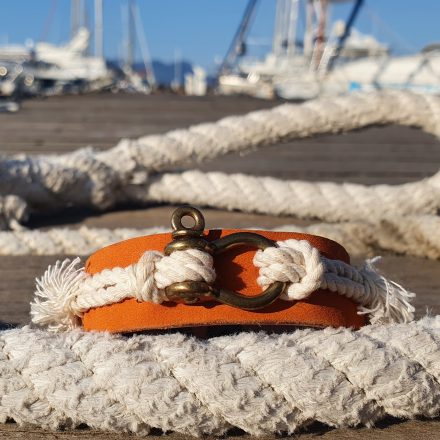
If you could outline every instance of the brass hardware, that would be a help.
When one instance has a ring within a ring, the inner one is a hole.
[[[173,300],[181,301],[183,300],[185,304],[193,304],[199,301],[200,297],[210,297],[213,293],[213,289],[210,285],[205,282],[189,281],[185,281],[172,284],[166,288],[166,292],[168,299]]]
[[[241,232],[228,235],[212,242],[208,242],[203,236],[205,221],[202,213],[194,207],[186,206],[176,209],[172,215],[171,222],[173,230],[173,241],[166,246],[164,254],[168,255],[175,251],[196,248],[215,255],[225,252],[235,246],[246,244],[263,250],[272,246],[276,246],[275,242],[257,233]],[[173,301],[183,301],[187,304],[194,304],[202,297],[208,297],[225,304],[247,310],[254,310],[262,308],[271,304],[283,293],[286,283],[280,282],[274,282],[260,294],[256,296],[246,296],[230,290],[210,285],[205,282],[186,281],[172,284],[166,288],[166,296]],[[186,216],[192,217],[194,224],[191,228],[183,226],[182,218]]]
[[[171,219],[173,241],[165,247],[165,254],[168,255],[177,250],[185,250],[191,248],[197,248],[212,253],[211,246],[209,242],[203,238],[203,234],[205,226],[205,222],[203,214],[198,209],[188,206],[184,206],[176,209],[173,213]],[[191,217],[194,221],[194,225],[191,227],[186,227],[182,225],[182,217]]]

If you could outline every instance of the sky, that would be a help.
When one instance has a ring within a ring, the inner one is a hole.
[[[177,56],[202,66],[210,70],[220,61],[226,52],[246,6],[248,0],[137,0],[138,6],[152,58],[170,62]],[[365,0],[365,5],[355,26],[364,32],[373,33],[379,40],[387,43],[399,53],[415,51],[434,41],[440,41],[440,28],[438,24],[440,16],[440,0]],[[0,0],[2,11],[0,15],[0,44],[13,43],[23,43],[29,39],[35,41],[43,40],[59,44],[70,38],[70,0]],[[108,59],[120,59],[123,51],[123,26],[124,6],[127,0],[104,0],[104,53]],[[251,43],[259,43],[251,49],[257,54],[263,54],[269,47],[274,20],[275,0],[260,0],[255,21],[249,36]],[[348,3],[333,7],[332,18],[342,18],[348,15]],[[88,20],[93,24],[93,0],[85,0]],[[139,46],[136,51],[136,59],[141,60]]]

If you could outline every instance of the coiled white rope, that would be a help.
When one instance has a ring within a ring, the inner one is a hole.
[[[67,207],[88,207],[106,209],[121,202],[145,203],[160,201],[208,204],[231,209],[312,217],[328,221],[351,220],[384,214],[377,206],[393,214],[435,213],[439,206],[439,175],[412,184],[392,186],[380,185],[371,188],[360,185],[341,185],[324,183],[284,182],[274,179],[263,179],[240,175],[231,177],[216,173],[203,174],[194,171],[181,174],[160,174],[166,171],[188,163],[277,142],[324,133],[332,133],[356,129],[373,124],[398,124],[416,126],[436,135],[440,136],[440,98],[397,91],[387,91],[346,97],[320,99],[299,105],[285,104],[270,110],[255,111],[243,116],[227,117],[215,123],[197,125],[185,130],[177,130],[161,135],[147,136],[134,141],[123,140],[115,147],[107,151],[97,152],[89,148],[61,156],[20,156],[0,161],[0,194],[18,196],[33,210],[55,211]],[[186,188],[181,192],[174,182]],[[256,190],[261,194],[261,199],[256,199]],[[202,182],[204,192],[199,191]]]
[[[201,206],[207,206],[246,212],[269,213],[273,215],[293,215],[299,218],[308,218],[333,222],[362,220],[366,218],[373,221],[392,216],[436,214],[440,207],[440,173],[417,182],[398,185],[375,185],[369,186],[346,183],[287,181],[266,177],[255,177],[242,174],[229,174],[214,172],[188,171],[181,173],[170,173],[161,175],[151,181],[147,188],[141,188],[145,201],[166,202],[175,204],[186,203]]]
[[[169,231],[163,227],[157,227],[142,229],[120,228],[113,229],[99,228],[91,228],[83,226],[78,229],[58,228],[52,228],[48,230],[29,230],[7,231],[0,231],[0,255],[88,255],[105,246],[124,240],[144,235],[148,235],[160,233]]]
[[[5,196],[0,196],[0,231],[5,229],[20,230],[24,229],[20,224],[28,220],[28,211],[26,203],[20,198],[14,195],[7,195]]]
[[[53,429],[84,424],[96,429],[147,434],[153,428],[179,432],[188,435],[221,434],[235,426],[252,435],[275,433],[291,433],[315,421],[335,427],[371,426],[387,415],[401,418],[436,417],[440,415],[440,321],[438,317],[425,319],[407,324],[370,325],[357,332],[347,329],[297,330],[287,334],[244,333],[210,339],[205,341],[178,334],[123,336],[77,331],[52,333],[27,327],[0,332],[0,423],[12,418],[21,425]]]
[[[283,231],[294,231],[308,233],[325,237],[333,240],[344,246],[351,256],[370,256],[383,252],[389,252],[433,259],[440,259],[440,217],[432,215],[413,215],[404,217],[395,216],[381,219],[377,224],[366,221],[346,222],[334,224],[326,223],[313,224],[308,226],[292,225],[279,226],[274,230]],[[118,228],[114,229],[98,228],[91,228],[83,226],[78,229],[54,228],[45,231],[37,230],[0,231],[0,255],[88,255],[103,247],[120,241],[139,236],[166,232],[167,228],[161,227],[142,229]]]
[[[137,262],[126,267],[116,267],[112,269],[106,269],[94,275],[88,275],[80,265],[79,257],[72,262],[68,259],[49,267],[37,284],[36,296],[31,305],[31,316],[34,323],[55,331],[65,331],[79,326],[82,313],[90,309],[116,303],[128,298],[155,303],[161,303],[168,300],[165,289],[174,283],[188,281],[202,281],[212,285],[216,278],[212,255],[197,248],[174,252],[168,256],[156,251],[146,251]],[[277,281],[286,282],[287,286],[281,298],[287,301],[303,300],[319,289],[329,290],[353,299],[359,306],[359,313],[369,313],[370,322],[407,322],[413,319],[414,308],[409,302],[414,294],[407,291],[401,286],[381,276],[373,266],[373,260],[367,262],[364,268],[358,269],[341,261],[328,259],[320,255],[319,250],[306,241],[292,239],[278,242],[278,247],[270,247],[255,254],[254,263],[259,269],[258,283],[264,288]]]

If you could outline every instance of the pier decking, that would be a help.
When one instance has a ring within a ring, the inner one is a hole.
[[[102,94],[98,95],[59,97],[25,102],[18,114],[0,114],[0,154],[33,153],[62,153],[89,145],[99,148],[110,148],[122,137],[136,137],[147,134],[159,133],[201,122],[214,121],[225,116],[273,106],[279,103],[245,98],[211,97],[197,98],[163,95],[151,96]],[[440,140],[413,128],[393,127],[373,127],[343,135],[329,135],[277,145],[243,155],[228,155],[201,165],[201,169],[274,176],[285,179],[348,181],[368,184],[383,183],[397,184],[429,176],[438,171],[440,160]],[[33,294],[34,278],[58,258],[51,256],[22,256],[18,257],[0,257],[0,328],[28,323],[29,302]],[[440,315],[440,262],[396,255],[385,255],[380,267],[387,276],[419,294],[416,303],[418,317],[429,311]],[[84,212],[47,218],[43,216],[31,219],[30,227],[70,226],[129,227],[168,226],[173,206],[155,206],[149,208],[126,211],[120,210],[104,214]],[[294,438],[309,439],[318,436],[323,439],[439,439],[440,419],[411,421],[387,420],[374,429],[336,430],[314,425],[308,433],[299,434]],[[236,227],[257,226],[270,229],[283,224],[306,222],[290,217],[284,218],[205,209],[204,213],[209,227]],[[136,438],[131,435],[111,434],[92,431],[88,429],[54,433],[35,429],[24,429],[12,424],[0,425],[0,438],[120,439]],[[251,437],[237,433],[228,438],[250,439]],[[184,439],[183,435],[171,434],[170,439]]]

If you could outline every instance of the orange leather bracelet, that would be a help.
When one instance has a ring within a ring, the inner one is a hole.
[[[333,292],[318,290],[305,299],[298,301],[287,301],[279,299],[261,310],[245,310],[212,301],[204,301],[189,305],[181,303],[169,302],[158,304],[147,302],[139,302],[135,299],[126,299],[121,302],[90,309],[83,314],[83,325],[86,330],[95,330],[115,332],[127,332],[188,327],[243,325],[260,326],[290,326],[337,327],[341,326],[358,328],[366,324],[366,317],[357,313],[357,305],[353,300]],[[240,245],[215,257],[214,264],[217,276],[216,284],[246,296],[251,296],[262,290],[257,284],[258,268],[254,266],[253,260],[256,250],[248,245]],[[86,271],[92,275],[107,269],[118,267],[125,267],[138,261],[145,251],[152,250],[163,251],[172,239],[172,235],[167,233],[135,238],[106,247],[93,254],[86,263]],[[275,241],[290,239],[306,240],[320,251],[327,258],[341,260],[349,264],[349,256],[344,248],[334,241],[316,236],[291,232],[250,231]],[[210,230],[205,232],[203,238],[210,242],[243,230],[224,230]]]

